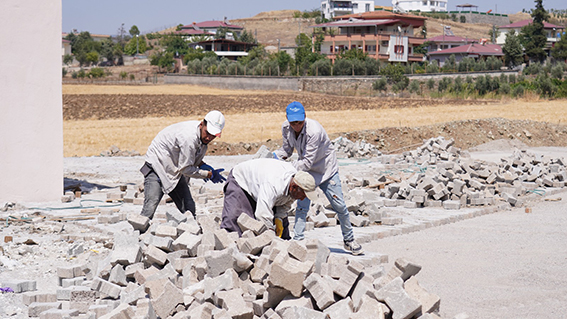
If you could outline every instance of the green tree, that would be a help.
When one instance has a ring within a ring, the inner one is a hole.
[[[140,33],[140,32],[137,26],[135,25],[134,25],[130,28],[129,33],[132,37],[133,38],[137,35],[141,34]]]
[[[141,35],[136,37],[131,38],[124,48],[124,53],[128,55],[134,55],[139,52],[143,54],[147,49],[147,45],[146,41],[145,36]]]
[[[496,43],[496,40],[500,34],[499,28],[493,25],[493,26],[488,32],[488,34],[492,43]]]
[[[342,50],[339,54],[337,58],[338,59],[342,59],[361,60],[365,60],[368,56],[368,54],[362,50],[361,49],[353,48],[354,49],[346,50]]]
[[[214,37],[216,39],[226,39],[228,31],[228,28],[226,27],[222,27],[218,28]]]
[[[150,57],[150,64],[158,66],[160,72],[165,71],[169,72],[169,71],[173,70],[174,65],[175,61],[173,57],[173,53],[171,52],[158,52]]]
[[[187,54],[189,48],[187,43],[182,36],[175,34],[168,34],[163,36],[160,40],[160,45],[164,48],[166,52],[177,53],[181,55]]]
[[[99,56],[98,52],[94,51],[92,51],[86,54],[86,59],[87,63],[95,65],[97,64],[99,60]]]
[[[283,75],[288,69],[291,64],[292,58],[288,53],[284,51],[279,51],[281,52],[274,53],[272,58],[276,60],[279,67],[280,76],[281,75]]]
[[[63,62],[65,65],[69,65],[73,60],[73,56],[69,54],[65,54],[63,57]]]
[[[252,33],[253,32],[248,32],[245,28],[238,39],[238,41],[247,43],[251,43],[256,44],[257,42]]]
[[[520,43],[520,41],[514,30],[507,33],[504,45],[502,46],[502,50],[504,54],[504,62],[506,66],[512,68],[522,63],[523,59],[523,49]]]
[[[552,56],[556,59],[562,61],[567,62],[567,34],[562,34],[562,35],[558,42],[557,41],[551,51]]]
[[[533,61],[538,61],[542,63],[545,61],[546,55],[544,49],[547,39],[544,29],[544,25],[543,23],[549,19],[549,15],[543,7],[542,0],[535,0],[536,4],[536,9],[532,11],[531,15],[533,19],[533,23],[523,27],[521,31],[522,39],[522,43],[525,49],[526,55]]]

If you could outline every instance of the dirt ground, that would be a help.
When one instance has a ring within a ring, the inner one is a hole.
[[[302,92],[267,92],[227,91],[188,86],[117,86],[67,85],[64,89],[63,101],[65,156],[87,156],[98,155],[114,146],[122,150],[130,150],[143,155],[155,135],[166,126],[176,122],[192,119],[201,119],[210,109],[218,109],[227,116],[227,124],[223,136],[210,145],[209,153],[219,155],[254,154],[263,144],[272,149],[279,147],[281,142],[280,127],[285,118],[285,106],[292,101],[300,101],[305,105],[308,116],[322,123],[331,137],[344,136],[354,141],[362,139],[377,146],[383,153],[400,152],[429,138],[440,136],[454,139],[458,147],[465,149],[497,139],[515,139],[529,146],[567,146],[567,113],[565,100],[544,101],[536,100],[438,100],[426,98],[396,98],[336,96]]]

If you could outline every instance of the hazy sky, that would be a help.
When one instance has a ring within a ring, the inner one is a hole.
[[[211,20],[221,20],[226,16],[228,20],[251,17],[261,12],[290,9],[304,11],[321,7],[319,0],[214,0],[201,1],[189,0],[134,0],[99,0],[95,1],[79,0],[62,0],[63,32],[68,32],[75,28],[79,31],[88,31],[94,34],[103,34],[116,35],[119,28],[123,22],[127,33],[132,25],[137,25],[141,33],[155,32],[174,25]],[[485,11],[492,10],[499,13],[514,13],[535,8],[535,2],[531,0],[448,0],[449,10],[456,10],[456,5],[467,3],[477,5],[479,11]],[[567,2],[563,0],[544,0],[543,4],[545,9],[567,9]],[[391,6],[391,0],[375,0],[375,5]]]

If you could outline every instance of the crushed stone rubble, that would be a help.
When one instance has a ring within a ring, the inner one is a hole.
[[[310,235],[304,241],[284,241],[276,237],[259,222],[243,214],[238,221],[243,233],[241,238],[220,228],[222,192],[201,186],[191,190],[198,207],[197,215],[181,214],[167,197],[163,199],[153,219],[138,215],[143,199],[143,186],[126,185],[115,188],[92,189],[86,194],[79,189],[67,192],[61,199],[62,205],[73,205],[80,201],[80,214],[62,213],[56,209],[41,213],[14,203],[5,203],[0,211],[0,221],[6,224],[2,232],[5,241],[0,247],[0,270],[18,274],[13,278],[0,277],[0,306],[0,317],[56,319],[61,318],[180,318],[375,318],[418,319],[439,318],[440,298],[419,285],[416,275],[422,269],[419,265],[402,258],[386,271],[387,256],[370,254],[361,256],[333,253],[325,243]],[[426,208],[439,215],[464,208],[493,206],[498,209],[523,206],[527,200],[566,186],[567,176],[564,159],[542,156],[519,150],[495,163],[471,159],[468,153],[455,147],[453,141],[439,137],[428,140],[414,150],[395,155],[384,155],[366,142],[353,143],[344,138],[334,140],[340,157],[359,159],[379,164],[379,168],[356,176],[344,173],[342,186],[353,226],[378,232],[377,228],[404,224],[411,214]],[[308,213],[306,232],[336,226],[339,221],[321,192]],[[271,157],[271,151],[263,145],[254,157]],[[55,276],[52,284],[39,286],[33,276],[42,282]],[[36,266],[36,274],[17,270]],[[106,203],[87,207],[82,201]],[[468,318],[464,312],[454,318]],[[389,235],[403,233],[386,230]]]

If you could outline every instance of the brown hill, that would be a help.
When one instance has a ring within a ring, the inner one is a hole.
[[[279,38],[281,46],[295,46],[295,38],[300,32],[307,33],[311,33],[313,29],[309,27],[315,24],[315,19],[292,18],[295,10],[282,10],[276,11],[262,12],[253,17],[231,20],[231,23],[242,26],[247,30],[256,34],[259,42],[267,46],[271,45],[277,47]],[[455,22],[448,20],[435,19],[429,18],[427,21],[428,37],[433,37],[442,34],[443,29],[442,24],[450,26],[455,35],[474,39],[487,38],[489,30],[492,28],[492,24],[476,24]],[[530,18],[530,14],[518,12],[520,13],[509,15],[510,23]]]

